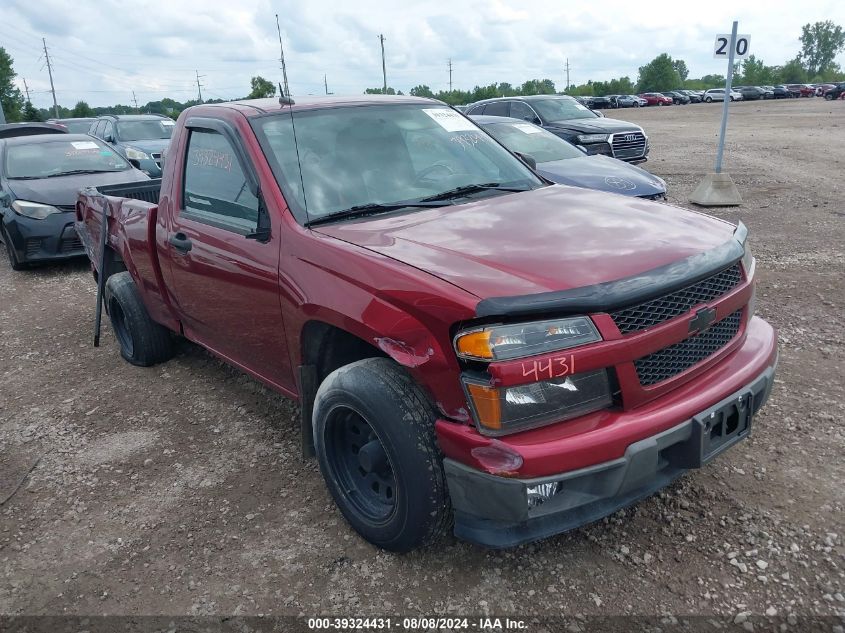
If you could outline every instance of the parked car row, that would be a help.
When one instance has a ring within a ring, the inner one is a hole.
[[[575,98],[583,105],[591,109],[620,108],[650,106],[685,105],[693,103],[707,103],[725,101],[725,92],[724,87],[706,90],[677,89],[663,92],[647,92],[635,95],[579,96]],[[828,99],[837,99],[841,93],[843,83],[837,84],[791,84],[772,86],[751,86],[739,85],[731,87],[730,101],[772,99],[823,96]]]

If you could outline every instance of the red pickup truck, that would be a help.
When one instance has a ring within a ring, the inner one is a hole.
[[[194,106],[179,116],[160,181],[80,194],[77,228],[105,288],[104,300],[123,358],[139,366],[163,362],[173,355],[173,336],[184,336],[301,404],[303,451],[316,455],[328,488],[346,519],[367,541],[401,552],[430,542],[453,525],[456,536],[490,547],[507,547],[552,535],[599,519],[652,493],[748,436],[752,420],[772,388],[777,352],[775,331],[754,313],[754,267],[745,227],[651,201],[549,184],[460,113],[437,101],[410,97],[305,98]]]

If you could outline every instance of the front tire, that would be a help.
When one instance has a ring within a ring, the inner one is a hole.
[[[3,237],[4,246],[6,251],[10,267],[15,271],[21,271],[25,269],[26,265],[18,260],[10,239],[7,232]]]
[[[151,366],[168,360],[173,356],[174,348],[172,336],[169,330],[152,320],[143,303],[129,272],[120,272],[108,278],[105,289],[105,301],[114,332],[119,344],[122,357],[131,364],[138,366]]]
[[[318,388],[313,411],[314,446],[325,482],[340,511],[355,530],[370,543],[387,550],[405,552],[434,542],[450,527],[452,516],[441,455],[434,432],[435,412],[425,395],[408,374],[394,362],[385,358],[369,358],[340,368],[328,376]]]
[[[705,98],[705,102],[708,103],[712,103],[713,100],[711,96],[710,98],[709,96]]]

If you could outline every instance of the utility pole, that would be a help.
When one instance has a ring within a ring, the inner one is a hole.
[[[138,104],[136,96],[134,90],[132,91],[133,101],[134,102],[136,111],[138,111]]]
[[[381,50],[383,71],[383,94],[387,94],[386,69],[385,61],[384,44],[385,39],[382,33],[379,36],[381,46]]]
[[[30,94],[27,83],[25,78],[23,78],[23,83],[24,83],[27,102],[31,104]]]
[[[570,65],[567,57],[566,59],[565,69],[566,75],[566,86],[564,92],[564,93],[568,93],[571,84],[570,83]]]
[[[200,81],[201,77],[205,77],[205,75],[200,76],[197,69],[196,74],[196,80],[198,88],[198,99],[200,103],[203,103],[203,100],[201,90],[202,85],[201,85]]]
[[[44,49],[44,53],[50,81],[52,94],[54,105],[54,116],[59,119],[59,112],[56,97],[52,73],[52,70],[48,50],[46,44],[46,39],[42,38],[43,45]]]
[[[280,48],[280,57],[281,67],[283,75],[284,91],[283,97],[289,97],[290,95],[288,80],[286,72],[286,67],[283,48],[281,32],[280,27],[278,14],[276,14],[277,29],[278,33]]]
[[[452,64],[451,57],[448,61],[449,77],[449,91],[452,92]]]

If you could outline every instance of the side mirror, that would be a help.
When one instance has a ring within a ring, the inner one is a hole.
[[[12,202],[10,194],[4,191],[0,191],[0,206],[7,208],[10,207]]]
[[[115,141],[114,137],[113,136],[109,134],[110,135],[105,135],[103,140],[108,143],[114,143]]]
[[[520,152],[514,152],[515,155],[530,168],[533,170],[536,170],[537,164],[535,158],[529,154]]]

